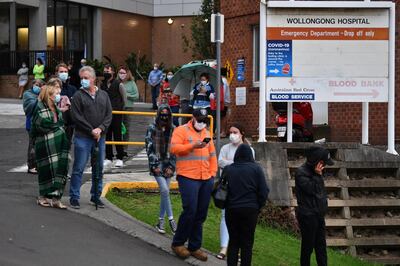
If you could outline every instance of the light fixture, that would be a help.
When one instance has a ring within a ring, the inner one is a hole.
[[[208,22],[208,18],[207,18],[203,20],[205,21],[204,22],[208,23],[206,22]]]
[[[174,21],[172,18],[169,18],[167,22],[169,25],[172,25]]]

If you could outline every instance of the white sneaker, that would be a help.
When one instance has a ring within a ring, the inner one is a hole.
[[[115,162],[115,165],[113,166],[118,167],[123,167],[123,165],[124,165],[122,160],[117,159]]]
[[[112,165],[112,161],[107,159],[105,159],[103,163],[103,167],[106,168],[110,167]]]

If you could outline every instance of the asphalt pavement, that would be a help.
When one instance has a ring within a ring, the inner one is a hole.
[[[28,143],[27,133],[24,129],[24,118],[17,106],[21,101],[0,99],[0,213],[0,265],[39,265],[43,266],[52,265],[187,265],[186,263],[144,242],[89,217],[70,211],[39,207],[34,199],[38,196],[37,176],[28,174],[24,172],[9,172],[9,170],[24,164],[26,160],[26,151]],[[144,120],[138,122],[136,126],[141,127],[136,136],[141,138],[145,125],[149,122]],[[144,148],[138,147],[128,150],[132,154]],[[7,112],[3,111],[15,107],[14,111]]]

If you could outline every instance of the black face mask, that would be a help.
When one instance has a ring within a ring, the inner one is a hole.
[[[159,117],[161,121],[168,121],[169,117],[169,115],[167,114],[161,114]]]
[[[112,76],[112,74],[110,73],[103,73],[104,78],[105,80],[109,80]]]

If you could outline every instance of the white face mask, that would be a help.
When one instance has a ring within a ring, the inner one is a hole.
[[[122,80],[125,80],[127,76],[127,74],[119,74],[119,78]]]
[[[207,83],[207,81],[203,81],[202,79],[201,83],[202,85],[206,85]]]
[[[231,133],[229,137],[231,143],[236,144],[238,144],[241,140],[241,136],[240,138],[239,134],[235,134]]]
[[[203,130],[207,125],[205,124],[207,123],[201,122],[200,123],[196,121],[195,120],[194,125],[195,129],[199,131]]]
[[[173,75],[167,75],[167,79],[170,80],[173,78]]]
[[[158,70],[158,67],[155,67],[152,69],[157,70]]]

